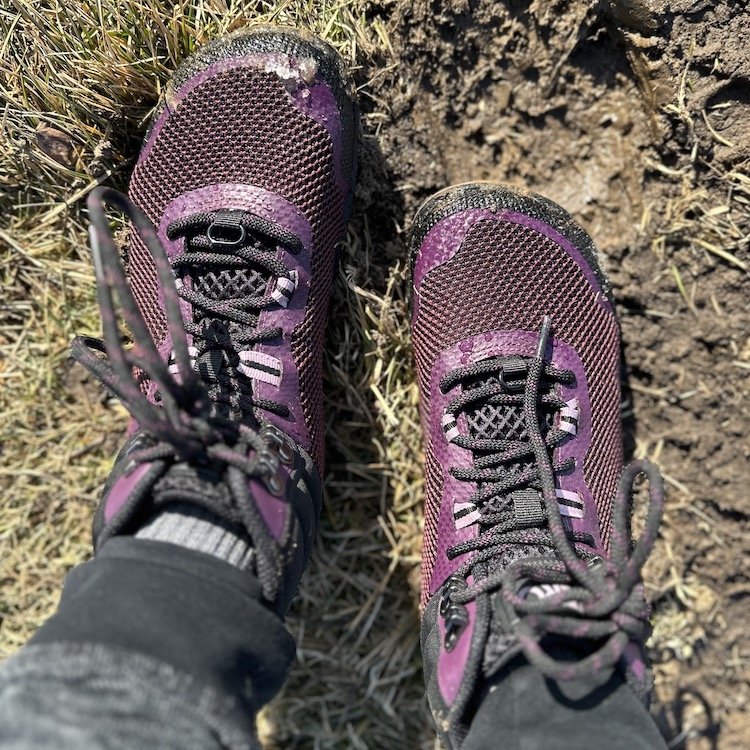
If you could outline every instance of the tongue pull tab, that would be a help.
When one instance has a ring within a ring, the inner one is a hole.
[[[498,376],[500,382],[508,392],[520,392],[524,390],[526,377],[528,369],[528,361],[518,356],[511,356],[504,360]]]
[[[196,359],[196,367],[202,378],[208,382],[218,382],[219,375],[226,358],[224,350],[219,349],[209,349]]]
[[[515,519],[516,523],[519,528],[528,528],[541,526],[545,520],[545,515],[541,493],[537,490],[530,488],[517,490],[510,493],[510,499],[512,500]]]

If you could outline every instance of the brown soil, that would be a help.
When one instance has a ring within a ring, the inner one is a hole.
[[[645,576],[655,607],[655,632],[651,644],[657,679],[656,717],[672,748],[742,748],[750,743],[747,621],[750,617],[750,584],[744,563],[749,549],[749,415],[748,199],[746,175],[750,150],[750,14],[741,2],[686,0],[656,3],[571,0],[438,0],[371,3],[371,16],[385,22],[394,50],[393,58],[367,62],[359,77],[363,83],[384,68],[363,93],[365,148],[354,235],[370,230],[376,266],[346,269],[360,286],[381,291],[392,266],[404,257],[403,229],[423,198],[450,183],[481,179],[510,182],[542,193],[568,208],[596,240],[616,289],[625,347],[628,399],[624,407],[629,453],[658,460],[669,483],[668,506],[659,544]],[[422,714],[405,723],[405,747],[428,746]],[[341,446],[331,445],[333,469],[347,463]],[[310,682],[292,688],[297,696],[314,687]],[[411,675],[414,693],[421,690],[419,673]],[[720,257],[711,248],[729,249],[734,258]],[[363,719],[361,739],[367,747],[367,719]]]

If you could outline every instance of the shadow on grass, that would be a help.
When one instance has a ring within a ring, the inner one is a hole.
[[[406,291],[402,265],[407,253],[400,230],[404,223],[404,202],[374,137],[364,137],[360,157],[360,173],[348,241],[342,248],[339,271],[334,288],[326,357],[327,470],[323,513],[315,553],[288,621],[298,644],[297,663],[283,692],[269,707],[260,721],[260,734],[268,748],[312,747],[339,748],[401,747],[432,748],[433,736],[424,696],[419,649],[419,560],[399,557],[399,542],[394,535],[394,486],[400,482],[384,430],[382,410],[373,391],[397,344],[377,316],[390,314],[394,296],[403,302]],[[418,506],[408,510],[408,526],[418,533]],[[398,363],[410,371],[411,361]]]

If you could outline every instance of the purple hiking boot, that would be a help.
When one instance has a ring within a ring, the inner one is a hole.
[[[413,281],[412,323],[425,444],[426,505],[422,566],[422,645],[429,702],[441,737],[448,748],[460,748],[474,713],[499,671],[519,656],[559,683],[619,669],[639,696],[647,700],[651,681],[641,648],[649,628],[640,570],[656,537],[664,496],[658,471],[646,462],[634,462],[623,471],[620,414],[620,340],[610,286],[600,268],[592,242],[563,209],[544,198],[495,185],[477,183],[448,188],[428,200],[415,217],[411,238]],[[644,531],[633,548],[630,539],[630,501],[635,477],[643,472],[650,480],[650,503]]]
[[[93,525],[96,549],[115,535],[132,534],[167,503],[195,504],[214,515],[250,544],[265,600],[281,614],[287,610],[308,560],[320,510],[323,437],[322,355],[337,244],[345,235],[355,178],[357,116],[352,90],[338,54],[327,44],[293,30],[262,27],[211,42],[183,64],[175,74],[152,121],[130,183],[129,199],[109,189],[95,189],[89,200],[92,239],[105,341],[77,337],[72,354],[120,398],[133,417],[128,437],[108,481]],[[105,204],[114,205],[132,219],[126,277],[106,219]],[[123,348],[116,324],[115,296],[135,342],[130,351]]]

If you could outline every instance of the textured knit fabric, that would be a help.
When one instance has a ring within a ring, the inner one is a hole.
[[[234,699],[198,684],[190,677],[175,670],[169,665],[131,652],[100,645],[56,644],[26,647],[0,668],[0,745],[6,750],[134,750],[142,748],[159,748],[163,750],[261,750],[251,730],[236,727]]]
[[[251,565],[254,557],[252,549],[248,541],[233,530],[223,521],[207,511],[195,506],[177,503],[172,505],[157,515],[136,532],[136,537],[172,543],[217,557],[241,569],[248,569]]]
[[[548,750],[579,750],[585,747],[605,748],[609,750],[666,750],[666,745],[648,711],[618,675],[613,675],[608,682],[593,689],[583,681],[567,687],[567,697],[554,682],[545,679],[542,674],[528,664],[515,663],[498,676],[496,687],[482,700],[461,750]],[[498,744],[498,737],[502,737],[502,745]]]

